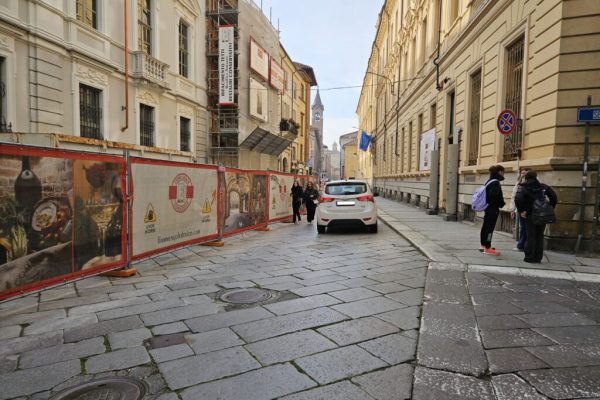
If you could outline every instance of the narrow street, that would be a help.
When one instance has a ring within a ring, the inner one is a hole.
[[[90,379],[111,375],[143,377],[151,389],[147,399],[184,399],[399,399],[410,398],[416,347],[427,259],[397,234],[381,223],[378,235],[336,233],[317,235],[315,227],[304,222],[300,225],[276,224],[270,232],[245,234],[228,240],[223,248],[197,246],[180,250],[137,265],[139,275],[130,279],[96,277],[3,304],[0,319],[1,399],[18,398],[45,399],[59,391]],[[228,288],[266,288],[273,297],[259,305],[237,306],[218,300],[219,293]]]

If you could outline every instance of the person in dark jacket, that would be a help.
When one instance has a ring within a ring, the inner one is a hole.
[[[318,201],[319,193],[316,189],[313,182],[308,182],[306,189],[304,193],[304,201],[306,206],[307,212],[307,220],[310,225],[314,218],[317,205],[315,201]]]
[[[500,210],[505,204],[500,182],[504,180],[504,168],[500,165],[494,165],[489,168],[490,175],[486,183],[486,198],[488,205],[485,210],[484,219],[480,234],[480,242],[481,246],[480,250],[486,254],[495,255],[500,255],[500,252],[491,246],[492,238],[493,234]]]
[[[555,208],[557,201],[557,196],[552,188],[539,182],[535,171],[531,170],[525,174],[525,181],[521,183],[515,197],[515,204],[520,215],[525,218],[526,230],[527,237],[524,250],[525,254],[524,262],[533,263],[541,263],[543,256],[544,234],[546,224],[538,225],[533,224],[531,216],[534,203],[536,199],[544,199],[547,197],[551,206]]]
[[[300,209],[303,200],[304,194],[302,187],[297,179],[293,185],[291,189],[292,204],[293,212],[293,223],[295,224],[301,222]]]

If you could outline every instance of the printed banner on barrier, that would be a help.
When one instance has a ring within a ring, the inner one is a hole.
[[[124,209],[123,204],[124,180],[124,163],[118,157],[86,155],[78,155],[66,152],[27,149],[5,146],[0,153],[0,173],[5,183],[0,189],[0,298],[5,297],[1,293],[17,288],[21,291],[35,290],[52,284],[114,267],[124,263]]]
[[[291,188],[294,182],[294,175],[276,174],[270,174],[270,195],[269,216],[269,220],[272,221],[288,218],[292,216]]]
[[[133,230],[132,234],[133,256],[137,258],[156,253],[187,243],[191,243],[217,235],[218,231],[217,213],[218,209],[218,183],[216,167],[201,167],[190,164],[151,161],[132,158],[132,173],[134,197],[133,208]]]
[[[267,177],[265,173],[260,173],[238,170],[227,169],[225,173],[225,199],[224,222],[223,233],[231,235],[241,231],[251,229],[259,225],[267,223]]]

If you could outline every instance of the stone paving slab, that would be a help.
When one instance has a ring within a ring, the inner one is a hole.
[[[85,363],[87,373],[96,373],[108,371],[119,370],[133,367],[147,363],[151,361],[149,356],[145,348],[140,346],[115,351],[91,357]]]
[[[173,300],[159,301],[154,301],[143,304],[103,311],[97,313],[98,319],[102,321],[107,320],[126,317],[149,312],[172,308],[179,306],[183,306],[185,304],[179,299],[171,299]]]
[[[50,389],[76,375],[81,372],[81,365],[79,360],[72,360],[45,366],[12,372],[7,374],[0,374],[0,400],[15,398],[19,396],[25,396]]]
[[[64,340],[66,343],[75,342],[112,333],[140,328],[144,328],[144,325],[138,316],[130,316],[128,317],[104,321],[94,324],[68,329],[64,333]]]
[[[420,321],[421,307],[417,306],[390,311],[385,313],[377,314],[374,316],[398,327],[403,330],[408,330],[417,329],[420,325]]]
[[[67,316],[66,311],[62,309],[52,310],[37,312],[29,312],[25,313],[21,310],[18,309],[14,310],[9,310],[9,315],[0,315],[0,327],[4,327],[14,325],[35,323],[37,321],[49,320],[54,319],[63,318]]]
[[[15,338],[20,336],[22,329],[22,327],[18,325],[13,325],[15,326],[9,326],[1,328],[0,329],[0,340],[3,340]]]
[[[398,334],[393,334],[376,339],[360,343],[358,345],[391,365],[399,364],[409,361],[414,360],[417,346],[417,341],[411,338]]]
[[[324,294],[312,296],[270,304],[262,306],[276,315],[283,315],[295,313],[302,311],[328,306],[339,303],[339,300],[331,296]]]
[[[146,328],[139,328],[139,329],[110,333],[108,336],[109,343],[112,350],[124,348],[141,346],[146,339],[152,337],[152,333]]]
[[[333,282],[327,283],[305,287],[294,288],[290,290],[294,294],[305,297],[312,296],[319,294],[328,293],[336,291],[340,291],[348,289],[347,286],[340,284],[342,283]]]
[[[513,374],[509,374],[505,375],[501,375],[492,377],[492,383],[498,400],[513,400],[517,399],[524,400],[550,400],[545,396],[544,396],[539,393],[522,379]]]
[[[371,396],[357,386],[348,381],[342,381],[342,382],[320,387],[292,395],[281,398],[280,400],[375,400]]]
[[[600,397],[600,367],[582,367],[580,368],[571,368],[549,369],[537,370],[520,372],[519,375],[536,388],[540,392],[553,399],[562,399],[583,398]]]
[[[184,320],[206,315],[215,314],[219,311],[218,305],[206,303],[201,305],[195,304],[167,309],[141,314],[140,317],[147,326],[158,325]]]
[[[296,364],[312,378],[321,384],[331,383],[346,378],[358,375],[387,366],[386,363],[370,354],[356,345],[346,347],[332,350],[301,358],[296,360]]]
[[[444,371],[439,371],[421,367],[415,368],[413,388],[413,400],[496,400],[491,383],[477,378]]]
[[[300,312],[247,323],[231,327],[235,332],[248,342],[253,342],[301,330],[313,328],[338,322],[348,319],[346,316],[329,308],[317,308],[317,309]]]
[[[413,366],[405,364],[396,366],[379,371],[366,374],[352,379],[353,382],[357,384],[374,398],[378,400],[400,400],[411,399],[412,395]]]
[[[566,345],[544,346],[531,347],[525,348],[528,352],[555,368],[566,367],[600,366],[600,344],[577,344],[573,345]]]
[[[407,306],[390,299],[380,296],[343,304],[332,306],[333,309],[347,315],[352,318],[359,318],[382,313],[406,307]]]
[[[177,345],[160,348],[148,350],[153,359],[158,363],[162,363],[168,361],[184,358],[191,356],[195,354],[194,352],[188,344],[181,344]]]
[[[232,347],[243,345],[244,343],[230,328],[223,328],[216,330],[193,334],[189,334],[185,335],[186,341],[196,354],[201,354]]]
[[[542,346],[555,344],[553,341],[548,339],[548,335],[542,335],[530,329],[508,329],[504,330],[481,330],[481,337],[485,348],[490,349],[506,347]]]
[[[268,365],[276,363],[290,361],[305,356],[336,348],[336,344],[312,330],[307,330],[257,342],[247,345],[246,349],[252,353],[263,365]]]
[[[50,332],[38,335],[34,335],[9,339],[0,341],[0,358],[8,355],[21,353],[22,352],[51,346],[58,345],[63,343],[63,334],[60,332]]]
[[[202,332],[219,329],[219,328],[228,327],[254,321],[273,317],[273,314],[262,308],[255,308],[236,310],[186,320],[185,323],[193,332]]]
[[[510,372],[514,372],[532,369],[548,368],[550,366],[542,361],[540,358],[522,348],[517,347],[515,348],[505,348],[486,350],[486,354],[489,361],[489,368],[491,373],[498,374]]]
[[[182,392],[182,400],[189,400],[208,399],[231,400],[269,400],[292,393],[311,388],[317,385],[311,379],[297,371],[291,364],[281,364],[252,371],[233,377],[200,385],[187,389]]]
[[[227,349],[166,362],[159,364],[159,369],[168,385],[173,390],[175,390],[226,377],[238,374],[261,367],[259,363],[245,350],[241,347]]]
[[[559,327],[537,328],[533,328],[536,332],[547,337],[557,343],[562,344],[587,343],[600,343],[600,326],[570,326],[568,327]],[[544,343],[548,345],[553,343]],[[532,346],[537,344],[531,344]]]
[[[22,370],[61,362],[70,360],[74,360],[91,356],[98,354],[104,353],[106,350],[103,337],[98,337],[71,344],[63,344],[25,352],[20,355],[19,366]]]
[[[398,328],[379,319],[372,317],[363,318],[344,322],[317,329],[318,332],[330,339],[340,346],[344,346],[364,341],[397,332]]]

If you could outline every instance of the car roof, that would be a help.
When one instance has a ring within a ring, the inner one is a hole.
[[[343,183],[362,183],[367,184],[367,182],[363,180],[358,180],[350,179],[348,180],[338,180],[326,182],[326,185],[336,184]]]

